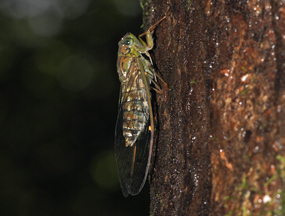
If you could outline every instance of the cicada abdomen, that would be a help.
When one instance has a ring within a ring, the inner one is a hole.
[[[147,100],[147,96],[146,89],[141,77],[141,72],[137,70],[137,74],[133,74],[130,78],[129,85],[122,83],[122,90],[126,93],[122,94],[122,104],[121,104],[123,111],[123,135],[125,139],[125,147],[133,146],[141,133],[144,130],[148,120],[149,120],[149,108]]]

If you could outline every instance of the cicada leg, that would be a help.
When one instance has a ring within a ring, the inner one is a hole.
[[[143,33],[138,36],[141,41],[142,41],[141,37],[144,35],[146,35],[146,38],[148,46],[150,47],[150,45],[152,45],[151,48],[153,47],[153,41],[151,37],[151,33],[159,23],[163,21],[167,16],[167,12],[169,11],[169,8],[168,8],[164,16],[158,21],[150,27],[147,31]]]
[[[162,90],[154,80],[153,83],[155,86],[156,87],[152,89],[158,93],[158,94],[162,96],[162,100],[164,100],[165,101],[168,97],[168,92],[169,88],[166,82],[156,73],[154,74],[163,82],[164,88],[163,87],[164,91],[162,91]]]
[[[157,77],[160,81],[161,79],[161,81],[165,87],[166,91],[167,90],[169,89],[167,83],[153,70],[151,69],[146,71],[146,75],[152,82],[155,86],[155,88],[151,88],[157,92],[157,93],[162,94],[163,91],[162,90],[158,84],[157,83],[157,79],[156,79]]]
[[[169,7],[165,15],[166,16],[164,16],[158,21],[150,27],[147,31],[143,33],[138,36],[139,39],[142,44],[146,45],[146,51],[145,53],[149,58],[152,64],[152,61],[150,55],[147,51],[152,49],[154,45],[153,40],[151,34],[152,36],[153,31],[157,25],[165,19],[166,19],[167,15],[168,10],[169,12]],[[146,35],[145,38],[146,36],[146,43],[143,41],[141,37],[143,36]]]
[[[155,87],[154,89],[153,87],[153,90],[160,94],[162,94],[163,91],[162,90],[159,86],[156,81],[152,80]],[[164,85],[166,90],[168,90],[169,89],[167,84],[157,73],[156,76],[163,82],[163,86]]]

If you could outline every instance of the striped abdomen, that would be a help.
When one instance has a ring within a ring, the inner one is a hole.
[[[125,138],[125,146],[131,146],[135,143],[138,138],[140,134],[144,130],[148,120],[149,120],[149,109],[147,99],[147,94],[145,86],[142,79],[141,74],[139,70],[131,75],[128,84],[122,83],[122,92],[125,92],[122,96],[123,120],[123,135]]]

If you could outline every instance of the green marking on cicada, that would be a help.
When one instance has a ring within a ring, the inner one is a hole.
[[[121,89],[119,101],[119,110],[116,127],[115,136],[115,145],[116,157],[122,191],[125,196],[138,194],[144,186],[148,173],[152,151],[154,131],[154,123],[151,102],[150,83],[154,84],[157,92],[162,92],[157,82],[157,77],[166,84],[154,70],[152,60],[149,51],[153,48],[154,44],[152,34],[157,25],[165,19],[166,15],[153,25],[145,32],[137,37],[130,33],[128,33],[120,40],[119,44],[117,66],[117,70],[121,84]],[[145,35],[146,41],[141,39]]]

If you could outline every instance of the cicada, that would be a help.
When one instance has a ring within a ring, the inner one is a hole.
[[[160,22],[166,18],[166,15],[137,38],[132,33],[128,33],[120,40],[119,44],[117,64],[117,70],[121,84],[120,97],[119,96],[118,114],[115,132],[115,148],[117,164],[122,192],[126,198],[129,194],[136,195],[141,191],[145,183],[148,174],[153,146],[154,128],[154,122],[151,101],[150,84],[153,83],[158,91],[160,91],[157,81],[157,77],[165,83],[154,70],[152,60],[149,51],[153,48],[153,44],[152,34],[155,28]],[[146,42],[141,39],[145,34]]]

